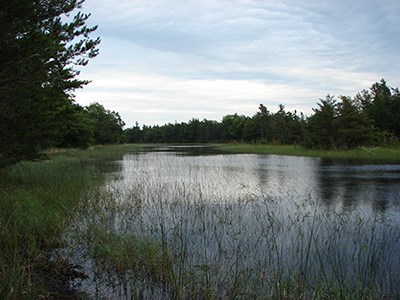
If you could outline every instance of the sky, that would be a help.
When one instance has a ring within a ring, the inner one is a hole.
[[[83,106],[97,101],[107,109],[119,112],[128,129],[136,123],[150,125],[186,122],[193,118],[221,121],[223,116],[236,113],[248,116],[255,115],[261,102],[272,112],[278,111],[278,104],[284,104],[286,111],[300,111],[309,116],[320,98],[324,98],[327,94],[352,96],[383,78],[393,87],[399,87],[400,73],[400,0],[280,0],[112,0],[85,0],[81,11],[92,14],[87,24],[99,26],[93,37],[101,36],[100,54],[81,70],[80,78],[91,80],[90,84],[75,92],[75,101]]]

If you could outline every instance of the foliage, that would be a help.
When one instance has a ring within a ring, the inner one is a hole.
[[[63,115],[70,113],[73,102],[71,93],[76,89],[81,87],[89,82],[75,78],[79,73],[76,67],[85,66],[89,60],[98,54],[97,46],[100,42],[100,38],[92,39],[88,36],[97,28],[84,25],[90,16],[79,12],[72,16],[70,14],[81,7],[83,0],[56,1],[39,1],[15,0],[2,3],[0,10],[0,133],[1,140],[0,151],[0,166],[11,164],[24,159],[33,159],[41,156],[41,150],[59,141],[65,134],[63,120]]]
[[[34,299],[48,294],[40,275],[49,262],[45,262],[46,250],[58,246],[60,235],[66,227],[73,215],[74,209],[78,202],[82,200],[82,192],[94,181],[99,177],[91,166],[82,164],[78,160],[72,161],[68,159],[64,161],[57,160],[49,162],[37,163],[24,163],[3,175],[0,191],[0,249],[1,253],[0,260],[0,299],[21,299],[25,293]],[[53,275],[57,273],[59,269],[52,268]]]
[[[325,149],[331,149],[335,147],[335,141],[337,137],[337,122],[335,122],[336,117],[337,119],[338,112],[336,100],[334,100],[334,97],[328,94],[325,99],[320,99],[320,103],[318,103],[319,108],[313,108],[314,115],[309,118],[307,126],[310,146],[319,146]]]
[[[154,143],[198,143],[239,142],[265,144],[300,145],[310,148],[329,150],[352,149],[363,146],[394,146],[400,136],[400,118],[396,117],[396,113],[400,108],[400,92],[398,88],[391,88],[387,86],[386,81],[382,79],[380,83],[375,83],[370,87],[371,92],[364,90],[358,93],[352,98],[348,96],[339,96],[338,100],[333,96],[329,94],[317,104],[317,108],[313,108],[313,114],[307,117],[302,113],[286,111],[283,104],[278,105],[278,111],[274,113],[270,112],[264,104],[260,104],[257,112],[251,117],[235,114],[225,115],[220,122],[214,121],[193,119],[186,123],[180,123],[151,126],[142,125],[142,129],[137,122],[134,127],[125,130],[126,142],[131,143],[149,142]]]
[[[57,146],[65,148],[75,147],[86,148],[91,145],[95,143],[94,136],[94,129],[95,123],[93,119],[86,108],[80,106],[74,103],[64,111],[63,120],[63,129],[64,135],[60,141]]]
[[[224,116],[221,122],[206,120],[193,119],[186,123],[167,124],[162,126],[157,125],[152,127],[144,125],[140,128],[137,122],[134,127],[125,130],[126,142],[131,143],[139,143],[143,142],[152,143],[186,143],[235,142],[250,142],[263,141],[287,144],[299,143],[304,139],[305,120],[303,115],[297,115],[297,112],[285,112],[283,104],[277,114],[271,114],[267,111],[263,114],[259,112],[252,117],[235,114]]]
[[[400,138],[400,120],[398,116],[398,112],[400,108],[400,94],[398,88],[390,88],[384,79],[380,79],[382,80],[373,84],[370,89],[370,92],[365,92],[361,97],[364,109],[372,120],[377,128],[388,133],[393,137]]]
[[[357,105],[357,102],[349,97],[341,96],[341,101],[338,106],[338,118],[336,119],[338,132],[337,144],[342,148],[351,149],[360,146],[374,143],[376,132],[373,128],[373,121],[369,117],[366,112],[361,110]]]
[[[99,103],[91,103],[87,108],[87,112],[88,116],[92,122],[93,126],[93,132],[95,144],[112,144],[119,143],[123,142],[124,138],[123,129],[122,129],[125,124],[118,113],[113,111],[107,110]]]

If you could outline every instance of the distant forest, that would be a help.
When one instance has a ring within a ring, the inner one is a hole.
[[[186,123],[167,124],[162,126],[136,126],[123,130],[125,124],[117,112],[108,110],[96,102],[84,107],[74,101],[74,91],[85,86],[89,81],[79,79],[79,69],[99,54],[100,38],[91,38],[98,26],[88,27],[86,23],[90,16],[75,11],[84,3],[80,0],[62,1],[36,1],[23,0],[0,6],[0,168],[26,160],[41,159],[46,150],[53,147],[86,147],[97,144],[137,143],[141,142],[162,143],[184,143],[237,142],[297,144],[312,148],[331,149],[349,149],[363,145],[395,145],[400,137],[400,89],[389,87],[384,79],[372,85],[369,90],[363,90],[354,97],[340,96],[336,99],[329,95],[319,101],[311,116],[305,116],[297,111],[288,112],[282,104],[276,113],[271,113],[264,104],[260,104],[256,113],[252,117],[235,114],[225,116],[220,122],[208,120],[193,119]],[[72,14],[70,18],[63,17]]]
[[[193,119],[186,123],[171,123],[160,126],[135,126],[125,130],[126,143],[199,143],[222,142],[239,142],[285,144],[297,144],[306,147],[330,150],[335,149],[350,149],[360,146],[383,145],[387,146],[395,145],[400,137],[400,93],[398,88],[392,88],[388,86],[386,81],[382,79],[371,86],[369,90],[362,90],[353,97],[345,96],[334,97],[328,94],[324,99],[320,99],[311,116],[306,117],[303,113],[295,111],[291,112],[286,111],[283,104],[279,105],[279,110],[272,114],[264,104],[260,104],[257,112],[252,117],[234,114],[224,116],[221,122],[206,120]]]

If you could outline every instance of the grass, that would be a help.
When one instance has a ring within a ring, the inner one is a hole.
[[[351,150],[344,150],[332,151],[307,149],[297,145],[273,145],[251,144],[246,144],[236,143],[234,144],[215,144],[213,145],[216,149],[232,153],[245,153],[268,154],[283,155],[298,156],[317,157],[339,159],[369,160],[380,161],[385,161],[400,162],[400,148],[383,148],[379,147],[375,148],[370,148],[362,147]]]
[[[88,247],[88,256],[95,262],[93,269],[103,270],[114,270],[117,277],[110,286],[124,285],[125,289],[112,295],[120,297],[130,297],[136,292],[139,298],[151,298],[157,290],[158,298],[187,299],[364,299],[395,298],[400,295],[399,285],[400,279],[396,268],[399,264],[398,253],[400,238],[395,221],[364,212],[340,212],[321,209],[319,205],[309,199],[299,204],[255,192],[245,194],[219,189],[215,185],[228,187],[232,178],[225,176],[223,170],[216,167],[208,174],[198,173],[198,164],[191,165],[185,157],[169,157],[165,159],[149,156],[126,161],[122,175],[109,181],[101,192],[93,196],[88,209],[82,209],[81,223],[87,234],[81,243]],[[209,168],[213,166],[206,158],[202,162]],[[184,164],[182,168],[176,168],[180,163]]]
[[[222,298],[267,299],[375,299],[380,297],[382,292],[378,284],[378,267],[373,264],[381,265],[379,261],[380,247],[387,247],[385,236],[381,229],[370,235],[369,228],[371,220],[364,220],[356,226],[352,217],[348,216],[350,220],[341,217],[322,215],[315,216],[299,214],[296,218],[290,218],[289,213],[278,203],[264,203],[258,200],[247,198],[230,203],[217,198],[214,205],[182,188],[176,193],[183,200],[179,203],[173,202],[171,198],[157,196],[162,193],[168,193],[163,186],[157,184],[149,198],[143,199],[144,205],[142,212],[138,215],[123,218],[116,234],[123,237],[127,232],[140,232],[155,241],[161,241],[172,259],[173,279],[167,282],[177,299],[217,299]],[[354,243],[355,247],[340,247],[349,240]],[[383,267],[389,275],[396,272],[387,265]],[[356,263],[350,262],[353,254],[360,260]],[[142,256],[141,260],[145,260],[146,254],[131,251]],[[330,229],[334,230],[335,234],[323,234]],[[354,231],[346,232],[354,226]],[[369,276],[364,280],[363,275]]]
[[[89,197],[79,205],[73,221],[64,235],[64,240],[68,240],[68,245],[55,254],[64,260],[68,260],[75,265],[84,266],[85,278],[78,283],[84,287],[80,290],[88,293],[90,298],[113,298],[130,297],[141,299],[146,295],[150,294],[157,298],[165,298],[158,295],[166,295],[166,289],[171,296],[176,289],[169,288],[175,285],[175,281],[171,258],[168,250],[160,240],[142,234],[138,231],[124,230],[119,226],[125,226],[135,221],[132,214],[138,207],[118,203],[119,195],[112,193],[103,187],[97,190],[92,190]]]
[[[79,150],[67,150],[50,153],[51,160],[39,162],[24,162],[9,168],[0,170],[0,293],[1,299],[9,299],[34,298],[51,295],[52,287],[46,286],[46,279],[42,275],[49,265],[49,253],[52,249],[64,246],[61,237],[73,218],[79,203],[85,200],[84,195],[90,188],[94,188],[102,183],[104,178],[104,170],[111,167],[107,162],[110,158],[114,159],[128,150],[127,146],[112,146],[108,147],[94,147],[87,151]],[[134,147],[129,145],[129,149]]]
[[[390,219],[374,217],[368,214],[318,210],[318,204],[308,200],[299,204],[255,192],[245,193],[229,190],[231,180],[218,165],[205,164],[214,171],[208,174],[199,173],[198,165],[191,165],[185,157],[169,157],[166,161],[146,155],[140,159],[124,161],[124,165],[109,162],[121,158],[124,153],[143,147],[142,145],[95,147],[85,151],[79,150],[50,151],[51,160],[34,163],[24,163],[2,172],[0,179],[0,299],[31,299],[61,296],[69,291],[49,279],[61,275],[61,280],[77,279],[93,298],[111,297],[181,299],[364,299],[395,298],[400,296],[400,278],[397,270],[400,238],[398,228]],[[217,145],[218,149],[244,152],[294,155],[294,151],[306,151],[290,146]],[[76,268],[70,265],[80,265],[81,279]],[[175,167],[183,160],[183,170]],[[116,174],[106,179],[106,172]],[[69,296],[78,297],[85,294],[75,294]]]

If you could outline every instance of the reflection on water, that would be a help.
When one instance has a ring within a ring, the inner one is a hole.
[[[318,166],[317,173],[319,194],[326,205],[331,206],[339,202],[342,202],[343,207],[347,209],[353,209],[361,207],[369,206],[378,211],[384,212],[388,210],[391,213],[399,210],[400,198],[400,165],[388,164],[381,165],[365,164],[345,164],[335,161],[328,160],[323,162]]]
[[[130,180],[135,180],[136,176],[147,176],[158,182],[171,183],[179,182],[188,186],[199,185],[203,187],[202,193],[225,193],[226,199],[230,198],[235,199],[248,194],[277,198],[289,205],[293,203],[301,203],[305,201],[318,202],[327,209],[346,210],[369,209],[382,212],[399,213],[400,197],[400,165],[394,164],[357,164],[336,160],[316,158],[249,154],[237,154],[233,155],[213,153],[212,149],[205,147],[189,147],[169,147],[157,148],[137,154],[126,154],[121,162],[124,179],[123,184]]]
[[[104,209],[88,214],[88,219],[81,223],[89,228],[98,227],[117,235],[150,238],[173,258],[174,285],[181,293],[182,298],[189,298],[192,291],[207,291],[217,298],[223,298],[227,295],[241,295],[247,298],[260,298],[265,290],[270,290],[278,278],[285,279],[295,275],[305,286],[323,282],[321,286],[331,284],[333,279],[340,287],[353,284],[366,288],[371,281],[377,283],[382,291],[400,295],[398,288],[400,261],[400,212],[399,207],[400,165],[389,165],[359,164],[314,158],[248,154],[222,154],[205,147],[163,147],[124,155],[123,159],[119,161],[120,171],[111,176],[104,188],[104,194],[109,195],[104,204]],[[157,286],[156,290],[162,297],[175,296]],[[132,289],[138,283],[129,283],[128,290]],[[101,200],[104,195],[97,195]]]

